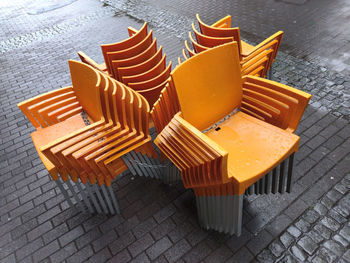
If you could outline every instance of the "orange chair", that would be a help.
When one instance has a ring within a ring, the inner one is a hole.
[[[241,62],[245,63],[261,53],[262,52],[271,49],[268,56],[269,63],[264,63],[265,70],[261,71],[259,75],[261,77],[266,77],[266,72],[271,71],[270,69],[274,60],[276,56],[282,39],[283,33],[282,31],[279,31],[255,46],[253,46],[245,42],[240,39],[240,35],[239,28],[231,28],[231,16],[227,16],[221,19],[212,25],[208,25],[203,22],[197,13],[196,17],[202,35],[198,35],[197,40],[199,42],[193,45],[199,44],[208,47],[205,43],[209,41],[212,43],[216,43],[210,38],[219,38],[226,39],[230,37],[237,42],[238,47],[239,51],[239,57]],[[250,73],[252,71],[247,71],[249,72],[244,72],[244,74]],[[194,31],[196,35],[199,32]],[[195,29],[193,25],[193,29]]]
[[[165,80],[169,78],[171,69],[171,64],[170,62],[166,68],[166,54],[162,55],[162,45],[157,51],[157,42],[155,37],[153,40],[152,30],[148,31],[146,22],[139,31],[132,28],[128,28],[130,37],[123,41],[117,43],[105,45],[101,45],[102,50],[105,60],[105,65],[96,63],[91,59],[81,52],[78,53],[83,62],[87,63],[102,72],[106,73],[105,68],[107,68],[109,75],[136,90],[140,94],[144,96],[151,106],[158,98],[161,90],[167,82]]]
[[[241,230],[243,193],[252,192],[252,187],[258,184],[260,189],[256,193],[281,192],[290,191],[293,155],[298,149],[299,137],[292,133],[296,128],[311,96],[305,93],[278,83],[257,77],[247,76],[241,77],[237,43],[233,42],[200,53],[179,65],[171,74],[178,100],[169,116],[163,113],[162,103],[164,91],[152,111],[157,129],[161,131],[155,141],[156,144],[169,159],[180,169],[185,188],[193,188],[196,195],[198,213],[202,226],[227,233],[239,235]],[[242,102],[244,97],[249,99],[249,107]],[[288,172],[285,176],[286,161],[289,157]],[[169,85],[165,88],[172,92]],[[180,110],[174,115],[175,110]],[[277,113],[272,115],[270,111]]]

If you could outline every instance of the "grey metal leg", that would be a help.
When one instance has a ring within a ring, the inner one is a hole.
[[[74,207],[74,206],[68,194],[68,193],[64,187],[61,181],[59,180],[61,179],[58,179],[55,181],[61,192],[66,200],[67,200],[68,204],[72,207]]]
[[[290,155],[288,163],[288,177],[286,189],[286,192],[290,193],[291,192],[292,182],[293,165],[294,158],[294,154]]]
[[[80,201],[69,179],[68,181],[67,179],[66,183],[68,186],[68,187],[70,190],[77,204],[77,206],[79,205]]]
[[[97,212],[98,213],[102,213],[102,211],[94,195],[94,193],[92,189],[91,190],[91,185],[92,184],[88,183],[85,185],[88,193],[94,205]]]
[[[114,193],[112,187],[113,186],[108,186],[108,189],[112,199],[112,201],[114,205],[115,209],[118,215],[119,213],[120,215],[120,211],[119,206]]]
[[[97,186],[96,185],[95,183],[93,186],[92,186],[98,198],[98,200],[99,200],[103,210],[105,214],[108,214],[108,211],[104,201]]]
[[[81,195],[83,200],[86,205],[88,209],[91,214],[95,212],[94,211],[86,194],[84,190],[80,184],[79,180],[76,184]]]
[[[206,229],[211,229],[226,233],[240,235],[242,226],[243,202],[243,195],[236,195],[232,196],[196,196],[197,208],[197,212],[201,226]]]
[[[273,194],[277,193],[278,185],[277,169],[277,167],[273,169],[272,174],[272,192]]]
[[[285,162],[283,161],[280,165],[280,172],[279,187],[279,193],[283,193],[284,191],[283,187],[285,182],[286,182],[286,179],[284,171],[285,169]]]
[[[272,63],[269,70],[269,80],[272,80]]]
[[[134,162],[139,160],[138,159],[135,152],[134,151],[130,151],[132,152],[128,153],[129,156],[132,164],[137,174],[137,175],[142,176],[143,176],[143,169],[141,172],[139,165],[138,165]]]
[[[122,156],[122,158],[124,162],[128,168],[131,173],[135,176],[137,175],[135,170],[130,160],[129,160],[130,158],[128,154],[124,154],[126,155]]]
[[[110,199],[105,187],[105,185],[101,185],[101,188],[106,201],[107,201],[108,209],[109,207],[110,212],[112,215],[116,213],[115,212]]]

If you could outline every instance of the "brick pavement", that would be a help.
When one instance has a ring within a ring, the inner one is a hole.
[[[191,20],[174,12],[173,8],[155,7],[143,2],[142,8],[136,6],[134,1],[120,1],[107,6],[92,0],[80,0],[68,6],[32,17],[24,12],[27,1],[17,1],[7,3],[0,16],[2,27],[0,50],[1,54],[0,90],[1,102],[0,126],[1,130],[0,165],[0,262],[86,262],[149,262],[195,262],[199,261],[212,262],[230,261],[237,262],[262,261],[275,261],[290,262],[304,260],[316,262],[349,261],[349,251],[345,250],[349,242],[349,175],[349,139],[350,135],[349,114],[349,77],[341,73],[283,52],[279,54],[274,67],[273,79],[313,93],[312,102],[306,111],[297,133],[301,136],[301,149],[296,155],[295,184],[291,194],[247,197],[244,202],[243,234],[238,238],[203,230],[198,226],[193,193],[179,185],[167,186],[158,181],[145,178],[133,178],[130,174],[119,178],[114,186],[123,214],[114,216],[90,215],[70,208],[50,179],[35,151],[29,135],[34,129],[17,107],[16,103],[44,92],[70,84],[67,61],[70,57],[77,59],[76,51],[82,50],[99,61],[103,61],[98,44],[125,39],[127,26],[139,27],[144,19],[150,20],[159,44],[163,45],[168,57],[174,61],[182,48],[184,33],[188,31]],[[74,12],[80,6],[79,12]]]

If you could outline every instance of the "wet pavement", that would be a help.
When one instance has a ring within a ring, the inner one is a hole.
[[[79,0],[60,8],[30,16],[27,11],[33,9],[32,1],[16,1],[0,2],[0,95],[1,99],[0,130],[1,137],[0,160],[0,262],[107,262],[146,262],[150,261],[163,262],[257,262],[350,262],[349,188],[350,152],[349,98],[350,94],[349,57],[349,1],[313,1],[301,0],[261,1],[215,1],[215,8],[212,1],[111,1]],[[139,28],[144,21],[149,21],[159,45],[163,45],[169,59],[176,61],[197,11],[204,21],[211,22],[227,14],[231,14],[233,23],[240,26],[243,38],[252,43],[257,43],[278,30],[285,30],[282,47],[273,68],[273,79],[311,93],[313,97],[297,132],[301,137],[301,150],[296,154],[294,186],[291,194],[247,197],[244,202],[243,234],[240,238],[202,230],[198,224],[193,193],[179,184],[168,187],[159,181],[127,175],[118,179],[114,186],[122,211],[120,216],[89,215],[70,208],[49,177],[36,153],[29,135],[34,129],[17,107],[17,103],[41,93],[70,84],[67,59],[78,59],[76,51],[81,50],[102,63],[100,44],[118,41],[127,37],[127,25]]]

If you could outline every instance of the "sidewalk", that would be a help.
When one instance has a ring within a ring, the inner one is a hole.
[[[98,44],[115,42],[127,38],[127,26],[140,27],[144,20],[149,21],[159,44],[163,45],[169,59],[176,63],[194,16],[196,0],[190,6],[182,5],[176,6],[170,1],[110,1],[106,4],[93,0],[80,0],[61,8],[37,15],[28,15],[26,11],[31,1],[15,1],[0,4],[0,65],[0,95],[1,99],[0,128],[0,262],[144,262],[252,262],[349,262],[350,219],[350,140],[349,109],[350,77],[346,70],[323,63],[321,44],[309,47],[310,53],[305,56],[295,53],[301,43],[292,26],[285,32],[284,45],[273,67],[273,79],[311,93],[313,96],[297,132],[301,139],[300,151],[296,155],[294,179],[294,187],[291,194],[247,197],[244,201],[243,233],[239,238],[201,229],[198,225],[193,193],[180,185],[166,186],[159,181],[127,175],[119,179],[114,187],[122,210],[121,216],[90,215],[70,208],[59,191],[51,181],[32,144],[30,134],[34,129],[17,107],[17,103],[38,94],[70,84],[70,80],[67,59],[78,59],[77,51],[81,50],[99,62],[103,58]],[[251,42],[256,43],[272,33],[273,27],[263,32],[250,23],[251,30],[243,25],[251,20],[249,5],[239,1],[219,4],[217,10],[210,9],[211,2],[201,2],[203,6],[199,10],[202,17],[212,21],[229,12],[235,16],[231,8],[239,7],[242,12],[240,23],[244,29],[242,37]],[[311,11],[299,14],[300,21],[306,21],[309,14],[315,16],[327,7],[320,3],[317,8],[311,9],[315,1],[284,0],[276,2],[279,7],[285,2],[302,3]],[[335,4],[327,20],[335,22],[336,13],[343,14],[350,6],[345,2],[338,13],[336,9],[341,3]],[[345,54],[350,52],[339,40],[335,46]],[[334,32],[336,38],[348,40],[345,33]],[[324,57],[332,56],[336,53],[327,53]],[[264,13],[257,16],[263,21]]]

